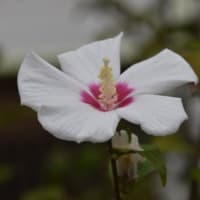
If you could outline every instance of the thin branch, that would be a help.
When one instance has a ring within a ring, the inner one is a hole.
[[[120,193],[119,183],[117,170],[116,161],[112,156],[113,152],[112,146],[112,142],[110,140],[108,143],[110,155],[111,157],[111,163],[112,169],[113,179],[115,190],[115,192],[116,200],[121,200]]]

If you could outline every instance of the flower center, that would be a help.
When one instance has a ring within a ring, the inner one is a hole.
[[[112,68],[108,66],[109,62],[109,59],[105,58],[103,59],[104,65],[105,66],[102,66],[99,76],[100,82],[100,86],[99,90],[100,90],[99,98],[99,102],[104,110],[111,110],[116,107],[116,103],[118,98],[117,93],[117,92],[114,79],[113,77]]]
[[[103,60],[104,65],[102,66],[98,77],[100,81],[97,85],[97,83],[91,83],[89,86],[89,91],[91,92],[85,91],[86,90],[81,91],[81,101],[85,103],[89,104],[93,107],[101,111],[110,111],[117,108],[126,106],[133,102],[134,100],[132,94],[130,97],[130,95],[134,90],[133,88],[128,86],[128,84],[124,82],[120,82],[116,83],[113,77],[112,69],[109,65],[109,59],[105,58]]]

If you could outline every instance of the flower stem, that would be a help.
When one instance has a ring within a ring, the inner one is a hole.
[[[119,183],[117,170],[116,161],[113,157],[112,155],[113,153],[112,144],[111,139],[108,143],[110,155],[111,157],[111,165],[112,169],[113,179],[115,190],[115,194],[116,200],[121,200],[120,193]]]

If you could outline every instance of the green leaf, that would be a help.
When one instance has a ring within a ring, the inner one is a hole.
[[[145,177],[155,171],[155,169],[152,164],[149,160],[144,160],[143,162],[139,162],[138,167],[137,176],[139,177],[136,179],[140,179]]]
[[[138,153],[142,156],[147,159],[147,162],[142,164],[142,169],[137,169],[140,170],[140,174],[138,175],[142,176],[147,175],[147,174],[153,172],[151,171],[156,171],[159,173],[163,187],[164,185],[165,187],[167,179],[166,172],[166,167],[165,160],[161,152],[155,146],[149,145],[141,145],[141,147],[145,150],[136,152]],[[140,166],[141,168],[141,163]]]

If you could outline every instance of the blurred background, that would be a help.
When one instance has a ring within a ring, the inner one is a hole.
[[[59,67],[56,55],[63,52],[77,48],[86,43],[116,35],[124,30],[124,37],[122,41],[121,60],[123,71],[131,64],[153,55],[164,48],[169,48],[181,54],[192,66],[195,72],[200,76],[200,0],[194,0],[68,0],[0,0],[0,197],[4,200],[87,200],[93,199],[98,200],[106,199],[110,200],[112,195],[112,185],[108,169],[108,156],[106,144],[92,144],[88,143],[78,144],[58,140],[43,130],[37,120],[36,113],[26,107],[21,107],[16,82],[17,72],[24,56],[27,51],[33,50],[54,65]],[[149,141],[157,145],[165,155],[167,161],[168,179],[167,187],[163,188],[156,174],[150,174],[135,185],[126,199],[188,200],[199,200],[200,164],[200,93],[198,87],[188,85],[170,93],[174,95],[183,97],[185,106],[190,118],[181,128],[178,133],[164,138],[145,136],[138,126],[132,126],[133,131],[138,135],[141,142]]]

